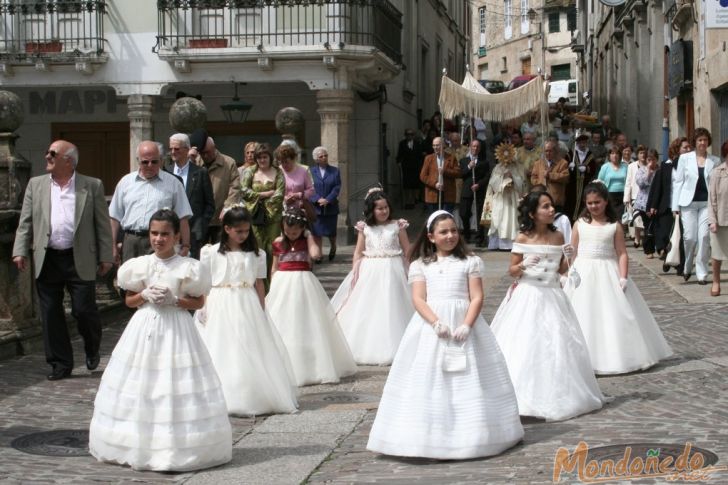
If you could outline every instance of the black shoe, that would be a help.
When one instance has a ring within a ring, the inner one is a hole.
[[[684,281],[688,281],[690,279],[691,275],[690,273],[684,273],[683,275]]]
[[[679,276],[683,276],[683,270],[678,268],[676,271],[676,275]]]
[[[323,258],[317,258],[319,259],[315,259],[314,262],[314,263],[319,264],[321,264],[323,260],[321,259]]]
[[[334,246],[333,248],[332,246],[329,252],[328,259],[329,261],[333,261],[336,255],[336,247]]]
[[[88,370],[95,370],[98,366],[100,362],[100,355],[97,351],[94,355],[86,357],[86,366]]]
[[[666,264],[663,264],[662,267],[662,271],[666,273],[669,272],[670,266]]]
[[[54,368],[51,374],[46,375],[49,381],[54,381],[63,379],[69,377],[71,374],[72,369],[62,368]]]

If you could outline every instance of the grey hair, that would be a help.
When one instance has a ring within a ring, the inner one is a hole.
[[[65,154],[65,156],[69,158],[72,162],[74,169],[75,169],[78,163],[79,153],[78,149],[75,145],[71,145],[71,146]]]
[[[165,154],[165,148],[163,143],[159,142],[155,142],[159,151],[160,157],[161,158],[163,158]]]
[[[328,150],[323,146],[319,146],[315,148],[314,148],[312,152],[312,155],[314,159],[318,159],[318,156],[322,153],[320,152],[325,152],[328,156]]]
[[[176,133],[172,135],[171,135],[169,139],[171,141],[176,141],[180,143],[184,148],[190,148],[190,139],[188,135],[183,133]]]

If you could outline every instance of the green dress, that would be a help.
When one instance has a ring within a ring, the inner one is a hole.
[[[243,201],[245,206],[252,214],[259,199],[259,193],[275,189],[274,195],[264,200],[264,206],[267,218],[266,224],[259,226],[253,225],[252,229],[260,248],[266,252],[268,278],[266,283],[267,287],[270,276],[272,261],[272,241],[281,234],[280,222],[282,218],[285,183],[284,175],[281,169],[275,168],[276,173],[274,181],[260,182],[253,179],[258,169],[257,165],[244,170],[241,184]]]

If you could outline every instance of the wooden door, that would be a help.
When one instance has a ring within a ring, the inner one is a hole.
[[[78,147],[79,153],[78,171],[82,174],[100,179],[103,183],[107,197],[112,195],[119,180],[130,171],[129,152],[129,123],[124,121],[119,123],[53,123],[51,127],[53,140],[61,139],[69,141]]]
[[[522,75],[530,75],[531,73],[531,59],[530,57],[522,60]]]

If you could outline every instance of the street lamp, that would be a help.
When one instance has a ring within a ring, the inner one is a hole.
[[[541,54],[542,52],[541,61],[541,70],[543,75],[546,76],[546,58],[545,60],[546,50],[545,35],[543,27],[543,15],[538,14],[534,8],[530,8],[527,13],[528,18],[531,23],[538,23],[539,29],[539,33],[538,33],[541,43]],[[537,18],[540,21],[536,22]]]
[[[234,82],[235,93],[231,102],[222,104],[220,107],[226,120],[230,123],[244,123],[246,120],[249,113],[252,108],[251,104],[241,101],[238,95],[238,83]]]

